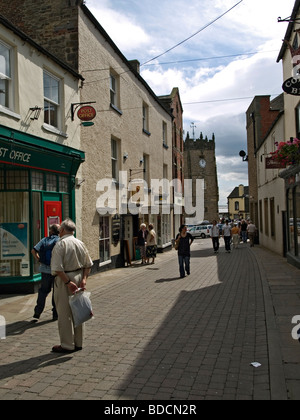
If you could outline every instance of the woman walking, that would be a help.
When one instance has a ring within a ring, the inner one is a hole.
[[[154,230],[154,226],[151,224],[149,224],[149,229],[147,237],[147,245],[146,252],[147,264],[149,264],[150,257],[152,260],[151,264],[154,264],[157,253],[157,248],[156,233]]]
[[[193,236],[191,234],[187,232],[187,227],[184,225],[182,225],[179,230],[179,233],[176,238],[176,241],[178,245],[177,250],[178,248],[178,259],[179,265],[180,277],[183,278],[185,277],[185,271],[189,276],[190,274],[190,247],[192,243],[194,240]]]

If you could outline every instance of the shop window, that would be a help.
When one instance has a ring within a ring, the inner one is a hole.
[[[16,171],[10,170],[6,172],[6,185],[7,189],[14,190],[25,190],[29,189],[29,179],[28,172],[26,171]]]
[[[39,172],[33,171],[31,176],[32,188],[34,190],[43,190],[44,188],[44,178],[43,173]]]
[[[159,215],[157,219],[157,229],[158,245],[163,246],[167,244],[171,241],[171,224],[170,215],[165,214],[167,215]]]
[[[68,179],[67,177],[59,176],[59,191],[62,192],[68,193],[69,191],[68,183]]]
[[[0,277],[10,277],[29,276],[30,272],[29,255],[30,255],[29,242],[29,192],[0,192],[0,273]]]
[[[105,217],[100,217],[99,228],[99,246],[100,260],[100,264],[110,263],[110,217],[104,216]]]
[[[56,175],[48,174],[46,176],[46,190],[49,191],[56,192],[57,190],[57,179]]]
[[[0,43],[0,105],[7,108],[12,108],[12,103],[11,105],[13,95],[12,92],[12,79],[11,58],[12,60],[11,53],[11,48],[7,45],[1,42]]]
[[[69,218],[71,217],[70,210],[70,196],[68,195],[64,195],[63,198],[63,219]]]
[[[3,190],[4,188],[4,170],[0,170],[0,190]]]
[[[60,83],[59,79],[45,71],[44,72],[44,122],[49,125],[58,128],[59,124],[59,119],[60,97]]]

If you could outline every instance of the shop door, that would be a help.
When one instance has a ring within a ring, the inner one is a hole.
[[[44,204],[44,235],[47,236],[49,235],[49,229],[52,224],[60,224],[62,220],[62,203],[58,201],[45,201]]]

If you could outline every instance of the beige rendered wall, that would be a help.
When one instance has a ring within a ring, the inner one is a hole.
[[[94,127],[81,127],[81,147],[86,153],[86,161],[82,166],[82,177],[86,180],[82,186],[82,220],[83,230],[82,237],[88,248],[94,261],[99,259],[99,216],[96,209],[96,204],[99,194],[96,190],[97,182],[104,178],[112,178],[111,153],[111,137],[119,141],[119,169],[127,172],[129,180],[129,169],[135,170],[134,178],[143,178],[143,173],[136,172],[142,169],[139,159],[145,155],[149,155],[149,178],[163,179],[163,166],[168,165],[168,178],[172,178],[172,118],[158,103],[145,87],[82,12],[81,11],[79,25],[80,73],[86,78],[81,94],[81,102],[94,101],[98,102],[94,105],[97,111]],[[119,105],[122,115],[110,107],[110,75],[112,71],[119,81]],[[142,109],[144,103],[149,107],[149,130],[151,137],[142,132]],[[167,138],[168,150],[163,146],[162,125],[164,121],[167,125]],[[111,246],[111,256],[117,255],[120,251],[119,247]],[[125,162],[122,158],[125,153],[129,155]],[[78,118],[75,124],[80,125]]]

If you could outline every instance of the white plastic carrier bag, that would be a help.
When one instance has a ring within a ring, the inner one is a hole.
[[[93,313],[92,306],[90,298],[91,293],[84,290],[78,290],[75,294],[69,297],[69,302],[71,309],[73,317],[74,323],[75,328],[79,326],[83,323],[94,317]]]

